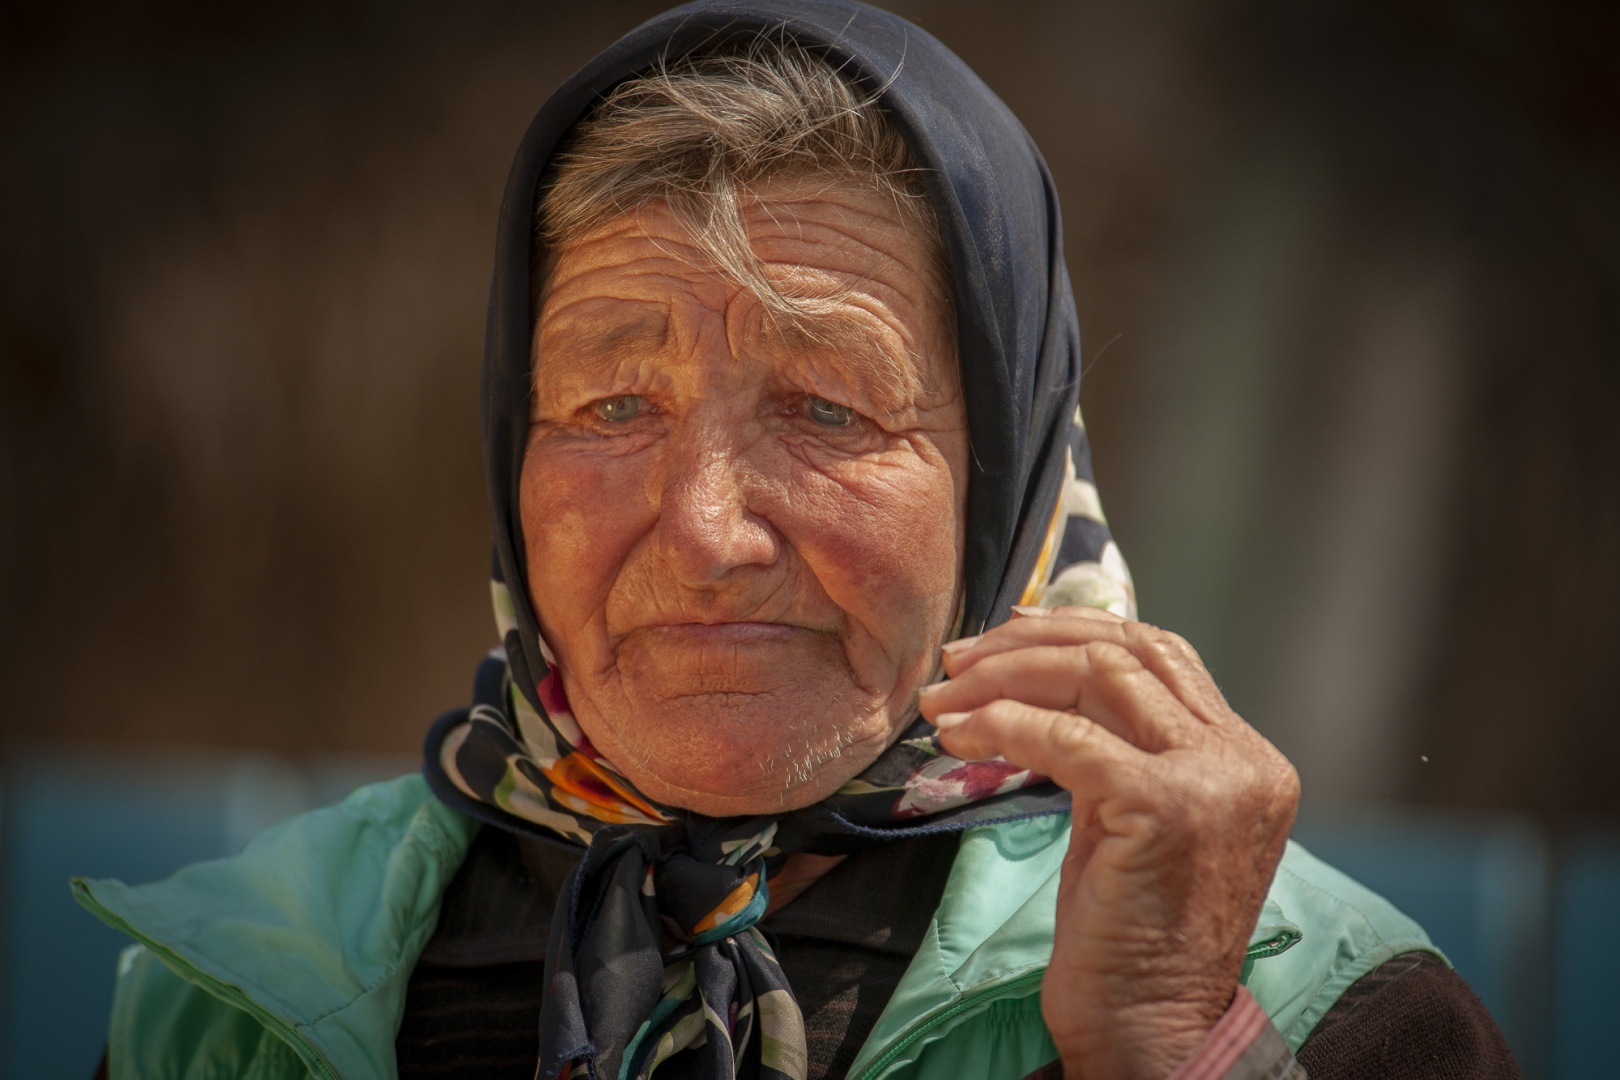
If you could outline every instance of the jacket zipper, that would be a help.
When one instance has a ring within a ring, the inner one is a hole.
[[[309,1069],[322,1080],[339,1080],[337,1072],[320,1052],[283,1019],[268,1011],[238,990],[202,972],[172,950],[139,931],[118,915],[99,903],[81,880],[75,879],[72,884],[80,902],[111,927],[131,937],[172,967],[225,1002],[247,1013],[291,1047]]]
[[[860,1073],[856,1080],[870,1080],[880,1075],[899,1055],[925,1035],[989,998],[1000,996],[1012,996],[1013,992],[1040,981],[1046,972],[1043,966],[1003,983],[971,992],[958,999],[946,1008],[920,1019],[903,1031],[873,1063]]]

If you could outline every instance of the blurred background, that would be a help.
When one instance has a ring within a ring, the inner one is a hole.
[[[949,44],[1012,106],[1045,152],[1060,189],[1087,359],[1083,400],[1109,520],[1136,574],[1143,618],[1179,631],[1200,649],[1236,708],[1295,760],[1306,784],[1300,836],[1413,911],[1493,1007],[1531,1076],[1589,1074],[1597,1030],[1620,1014],[1611,974],[1620,961],[1620,709],[1614,704],[1620,622],[1620,8],[1602,2],[1157,0],[1128,4],[908,0],[889,4]],[[71,907],[67,873],[158,877],[185,860],[231,851],[260,827],[366,779],[412,768],[427,724],[468,697],[473,664],[494,641],[475,395],[494,224],[508,159],[531,115],[557,82],[661,3],[195,2],[68,2],[0,7],[0,1045],[0,1076],[86,1076],[97,1058],[117,938]]]

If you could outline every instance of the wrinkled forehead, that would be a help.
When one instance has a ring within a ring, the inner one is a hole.
[[[742,354],[795,358],[871,389],[877,398],[898,408],[931,397],[954,396],[960,384],[953,310],[945,277],[933,269],[940,260],[938,237],[912,215],[900,214],[883,193],[850,186],[808,185],[797,180],[772,185],[742,211],[756,263],[742,271],[722,264],[692,238],[690,226],[660,203],[641,207],[546,255],[539,292],[532,358],[536,382],[558,369],[613,365],[627,355],[649,356],[678,347],[695,322],[709,316],[722,320],[731,344]],[[764,290],[748,271],[765,278]]]

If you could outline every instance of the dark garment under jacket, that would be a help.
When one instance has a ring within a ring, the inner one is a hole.
[[[397,1045],[400,1080],[454,1077],[533,1079],[546,944],[557,892],[578,856],[556,847],[486,827],[445,896],[438,926],[412,975]],[[918,838],[849,858],[760,925],[770,934],[805,1016],[811,1080],[844,1076],[910,962],[940,900],[959,837],[948,835]],[[1413,953],[1395,957],[1354,984],[1318,1024],[1297,1055],[1312,1080],[1518,1078],[1520,1072],[1488,1011],[1459,976],[1431,953]]]

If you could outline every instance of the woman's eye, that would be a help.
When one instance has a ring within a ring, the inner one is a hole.
[[[853,421],[855,414],[853,408],[813,396],[806,399],[805,410],[809,417],[819,424],[832,427],[845,427]]]
[[[639,395],[619,395],[599,400],[592,405],[594,411],[602,420],[610,422],[624,422],[635,418],[642,412],[645,404],[644,400]]]

